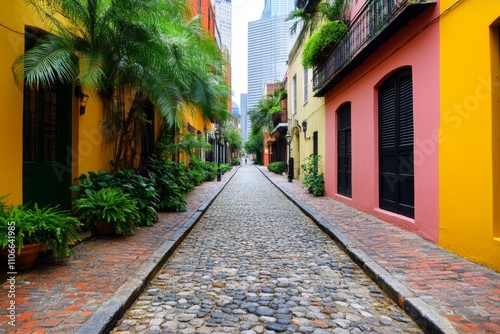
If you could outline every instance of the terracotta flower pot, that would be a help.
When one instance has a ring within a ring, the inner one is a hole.
[[[99,234],[106,235],[111,235],[115,233],[115,229],[114,225],[108,222],[101,222],[96,224],[96,229]]]
[[[18,248],[16,245],[14,256],[15,254],[14,261],[12,261],[12,254],[11,257],[11,262],[12,268],[8,268],[10,271],[25,270],[33,267],[40,252],[44,246],[45,242],[40,242],[36,243],[30,244],[25,244],[21,251],[18,255]],[[3,263],[7,266],[9,258],[9,248],[0,248],[0,254]]]

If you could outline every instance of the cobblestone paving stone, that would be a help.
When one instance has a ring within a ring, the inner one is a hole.
[[[422,333],[418,326],[388,298],[378,288],[350,259],[291,202],[287,199],[254,167],[246,166],[240,169],[162,269],[114,328],[113,333],[240,333],[244,334],[263,333]]]

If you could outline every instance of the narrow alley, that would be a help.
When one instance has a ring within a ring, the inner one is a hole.
[[[421,333],[421,329],[395,304],[372,281],[344,252],[266,178],[255,165],[242,165],[183,242],[118,323],[113,332],[118,333],[264,333],[286,332],[292,333]]]

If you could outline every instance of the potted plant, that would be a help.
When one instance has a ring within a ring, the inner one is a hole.
[[[80,219],[85,223],[88,228],[103,234],[109,234],[113,233],[126,235],[133,234],[140,221],[140,216],[136,200],[129,195],[124,193],[122,189],[114,187],[100,189],[96,191],[89,192],[86,196],[74,199],[74,207],[80,215]]]
[[[0,251],[5,263],[9,263],[9,269],[18,270],[28,269],[33,266],[40,251],[42,250],[51,249],[55,259],[62,259],[68,256],[72,256],[71,245],[81,240],[79,233],[79,229],[81,224],[69,211],[63,210],[58,207],[50,207],[39,208],[37,204],[30,205],[6,206],[3,202],[0,206]],[[1,199],[5,199],[5,195]]]
[[[348,29],[347,25],[343,22],[339,21],[332,21],[324,24],[315,32],[311,36],[306,43],[302,55],[302,65],[307,68],[315,67],[321,64],[331,51],[335,45],[345,33]]]

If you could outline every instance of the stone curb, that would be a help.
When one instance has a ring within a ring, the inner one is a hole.
[[[204,214],[210,205],[222,191],[239,169],[239,167],[232,167],[236,169],[221,188],[199,205],[198,209],[187,219],[185,223],[164,242],[137,270],[112,296],[109,300],[102,304],[86,322],[78,329],[77,334],[94,334],[109,333],[125,312],[133,303],[138,297],[149,282],[158,272]]]
[[[407,287],[371,258],[345,235],[332,224],[286,190],[282,188],[270,178],[266,174],[262,169],[256,166],[267,179],[289,199],[298,206],[301,211],[306,215],[324,232],[336,242],[336,243],[384,292],[407,313],[410,318],[426,333],[431,334],[458,334],[458,332],[447,319],[438,314],[434,309]]]

